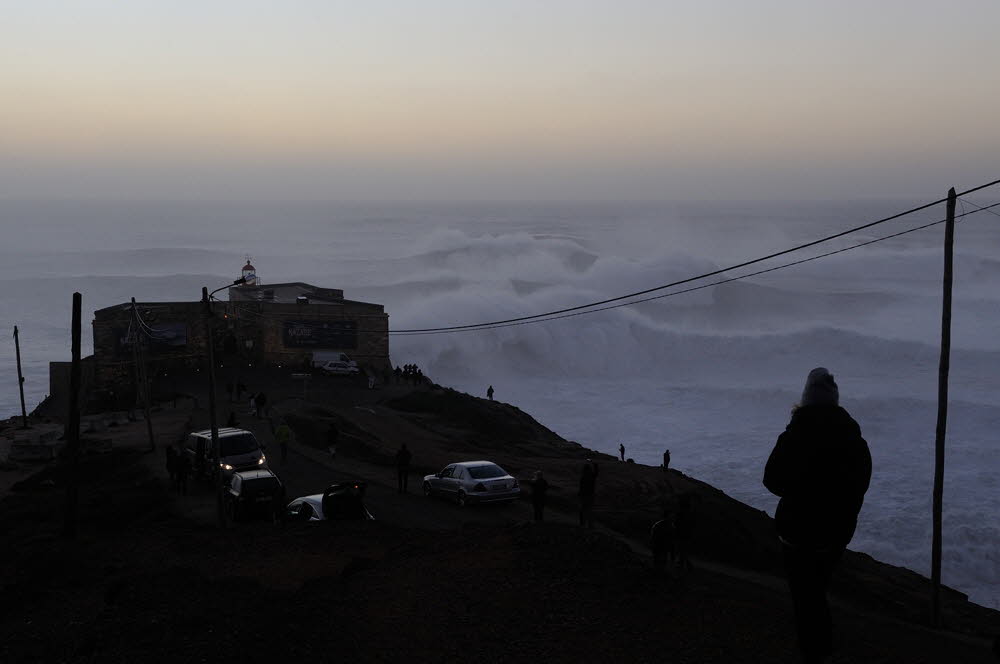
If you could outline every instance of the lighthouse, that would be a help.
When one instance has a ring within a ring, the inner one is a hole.
[[[245,281],[245,286],[254,286],[258,285],[257,275],[255,267],[251,263],[251,258],[248,254],[246,257],[246,263],[242,269],[242,277]]]

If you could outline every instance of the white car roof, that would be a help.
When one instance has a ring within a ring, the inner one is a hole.
[[[290,502],[289,504],[300,502],[308,503],[313,509],[319,518],[324,518],[322,504],[323,494],[315,494],[297,498]]]
[[[454,464],[455,466],[472,467],[484,465],[497,465],[499,468],[499,465],[491,461],[483,460],[478,461],[473,461],[459,462]]]
[[[253,435],[251,431],[232,427],[223,427],[218,429],[218,436],[221,438],[236,435],[249,433],[249,434]],[[190,435],[205,437],[211,437],[211,430],[209,429],[194,432]]]

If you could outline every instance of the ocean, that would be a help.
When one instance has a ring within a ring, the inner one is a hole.
[[[500,329],[390,338],[393,364],[416,363],[435,381],[480,396],[493,384],[497,399],[517,405],[569,440],[616,455],[619,442],[638,463],[658,464],[664,448],[671,450],[673,466],[773,515],[776,500],[760,485],[764,464],[813,366],[825,366],[837,377],[843,404],[860,424],[873,454],[874,475],[851,549],[930,575],[931,506],[940,331],[943,225],[739,281],[599,313]],[[505,319],[569,307],[663,284],[764,255],[912,207],[917,201],[462,204],[0,201],[0,317],[6,330],[0,337],[0,414],[19,414],[12,331],[19,325],[29,410],[48,392],[48,361],[68,360],[71,293],[82,292],[86,324],[94,310],[136,297],[140,301],[199,299],[202,285],[214,289],[237,277],[248,253],[263,282],[301,281],[344,290],[347,298],[384,303],[392,329],[439,327]],[[965,218],[957,226],[950,398],[945,475],[943,581],[984,605],[1000,609],[1000,454],[996,453],[1000,426],[1000,218],[983,212]],[[942,218],[943,206],[723,276],[728,277],[845,247]],[[88,327],[84,328],[84,353],[93,350]]]

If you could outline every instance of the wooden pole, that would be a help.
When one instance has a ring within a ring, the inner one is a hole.
[[[221,456],[220,451],[216,407],[216,397],[214,351],[214,341],[211,306],[207,287],[203,287],[202,300],[204,307],[204,315],[207,350],[208,354],[209,398],[210,422],[213,455],[211,477],[216,484],[217,520],[220,529],[225,527],[225,516],[223,506],[223,491],[222,480],[223,474],[219,465]]]
[[[80,356],[81,340],[81,294],[76,291],[73,295],[72,321],[71,364],[69,403],[69,410],[65,433],[66,446],[63,462],[64,477],[66,484],[66,496],[64,518],[64,536],[71,539],[76,537],[77,529],[78,471],[80,440],[80,416],[79,401],[81,378]]]
[[[18,381],[22,414],[22,428],[28,429],[28,427],[25,403],[23,385],[25,380],[22,373],[22,369],[19,342],[19,333],[18,328],[15,324],[13,336],[15,341],[16,361]]]
[[[143,409],[149,442],[149,452],[155,451],[155,442],[150,413],[150,403],[149,388],[145,362],[140,349],[140,324],[134,296],[131,300],[132,304],[132,316],[133,328],[136,332],[133,338],[133,357],[135,365],[135,373],[137,389],[143,400]]]
[[[940,625],[940,599],[943,489],[945,453],[945,443],[948,403],[948,380],[950,365],[951,309],[952,301],[953,255],[955,212],[957,196],[954,188],[950,188],[947,200],[944,254],[941,347],[939,366],[938,397],[938,407],[935,446],[935,467],[933,493],[932,575],[932,624],[936,627]]]

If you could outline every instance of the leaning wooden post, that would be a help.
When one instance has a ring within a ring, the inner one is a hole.
[[[79,401],[81,378],[80,356],[81,340],[81,294],[77,292],[73,294],[71,364],[68,418],[65,431],[65,444],[63,464],[64,478],[66,485],[66,495],[63,533],[65,537],[75,538],[77,530],[77,515],[80,418]]]
[[[945,442],[948,402],[948,380],[950,364],[950,346],[953,264],[954,222],[957,196],[954,188],[950,188],[947,199],[944,256],[941,346],[939,366],[938,397],[938,406],[935,445],[935,468],[933,494],[932,574],[932,624],[936,627],[940,625],[940,601],[943,491],[945,452]]]
[[[15,343],[16,361],[18,381],[22,414],[22,427],[26,429],[28,427],[25,403],[23,387],[24,381],[21,364],[21,360],[19,342],[19,333],[18,328],[15,324],[13,335]]]

